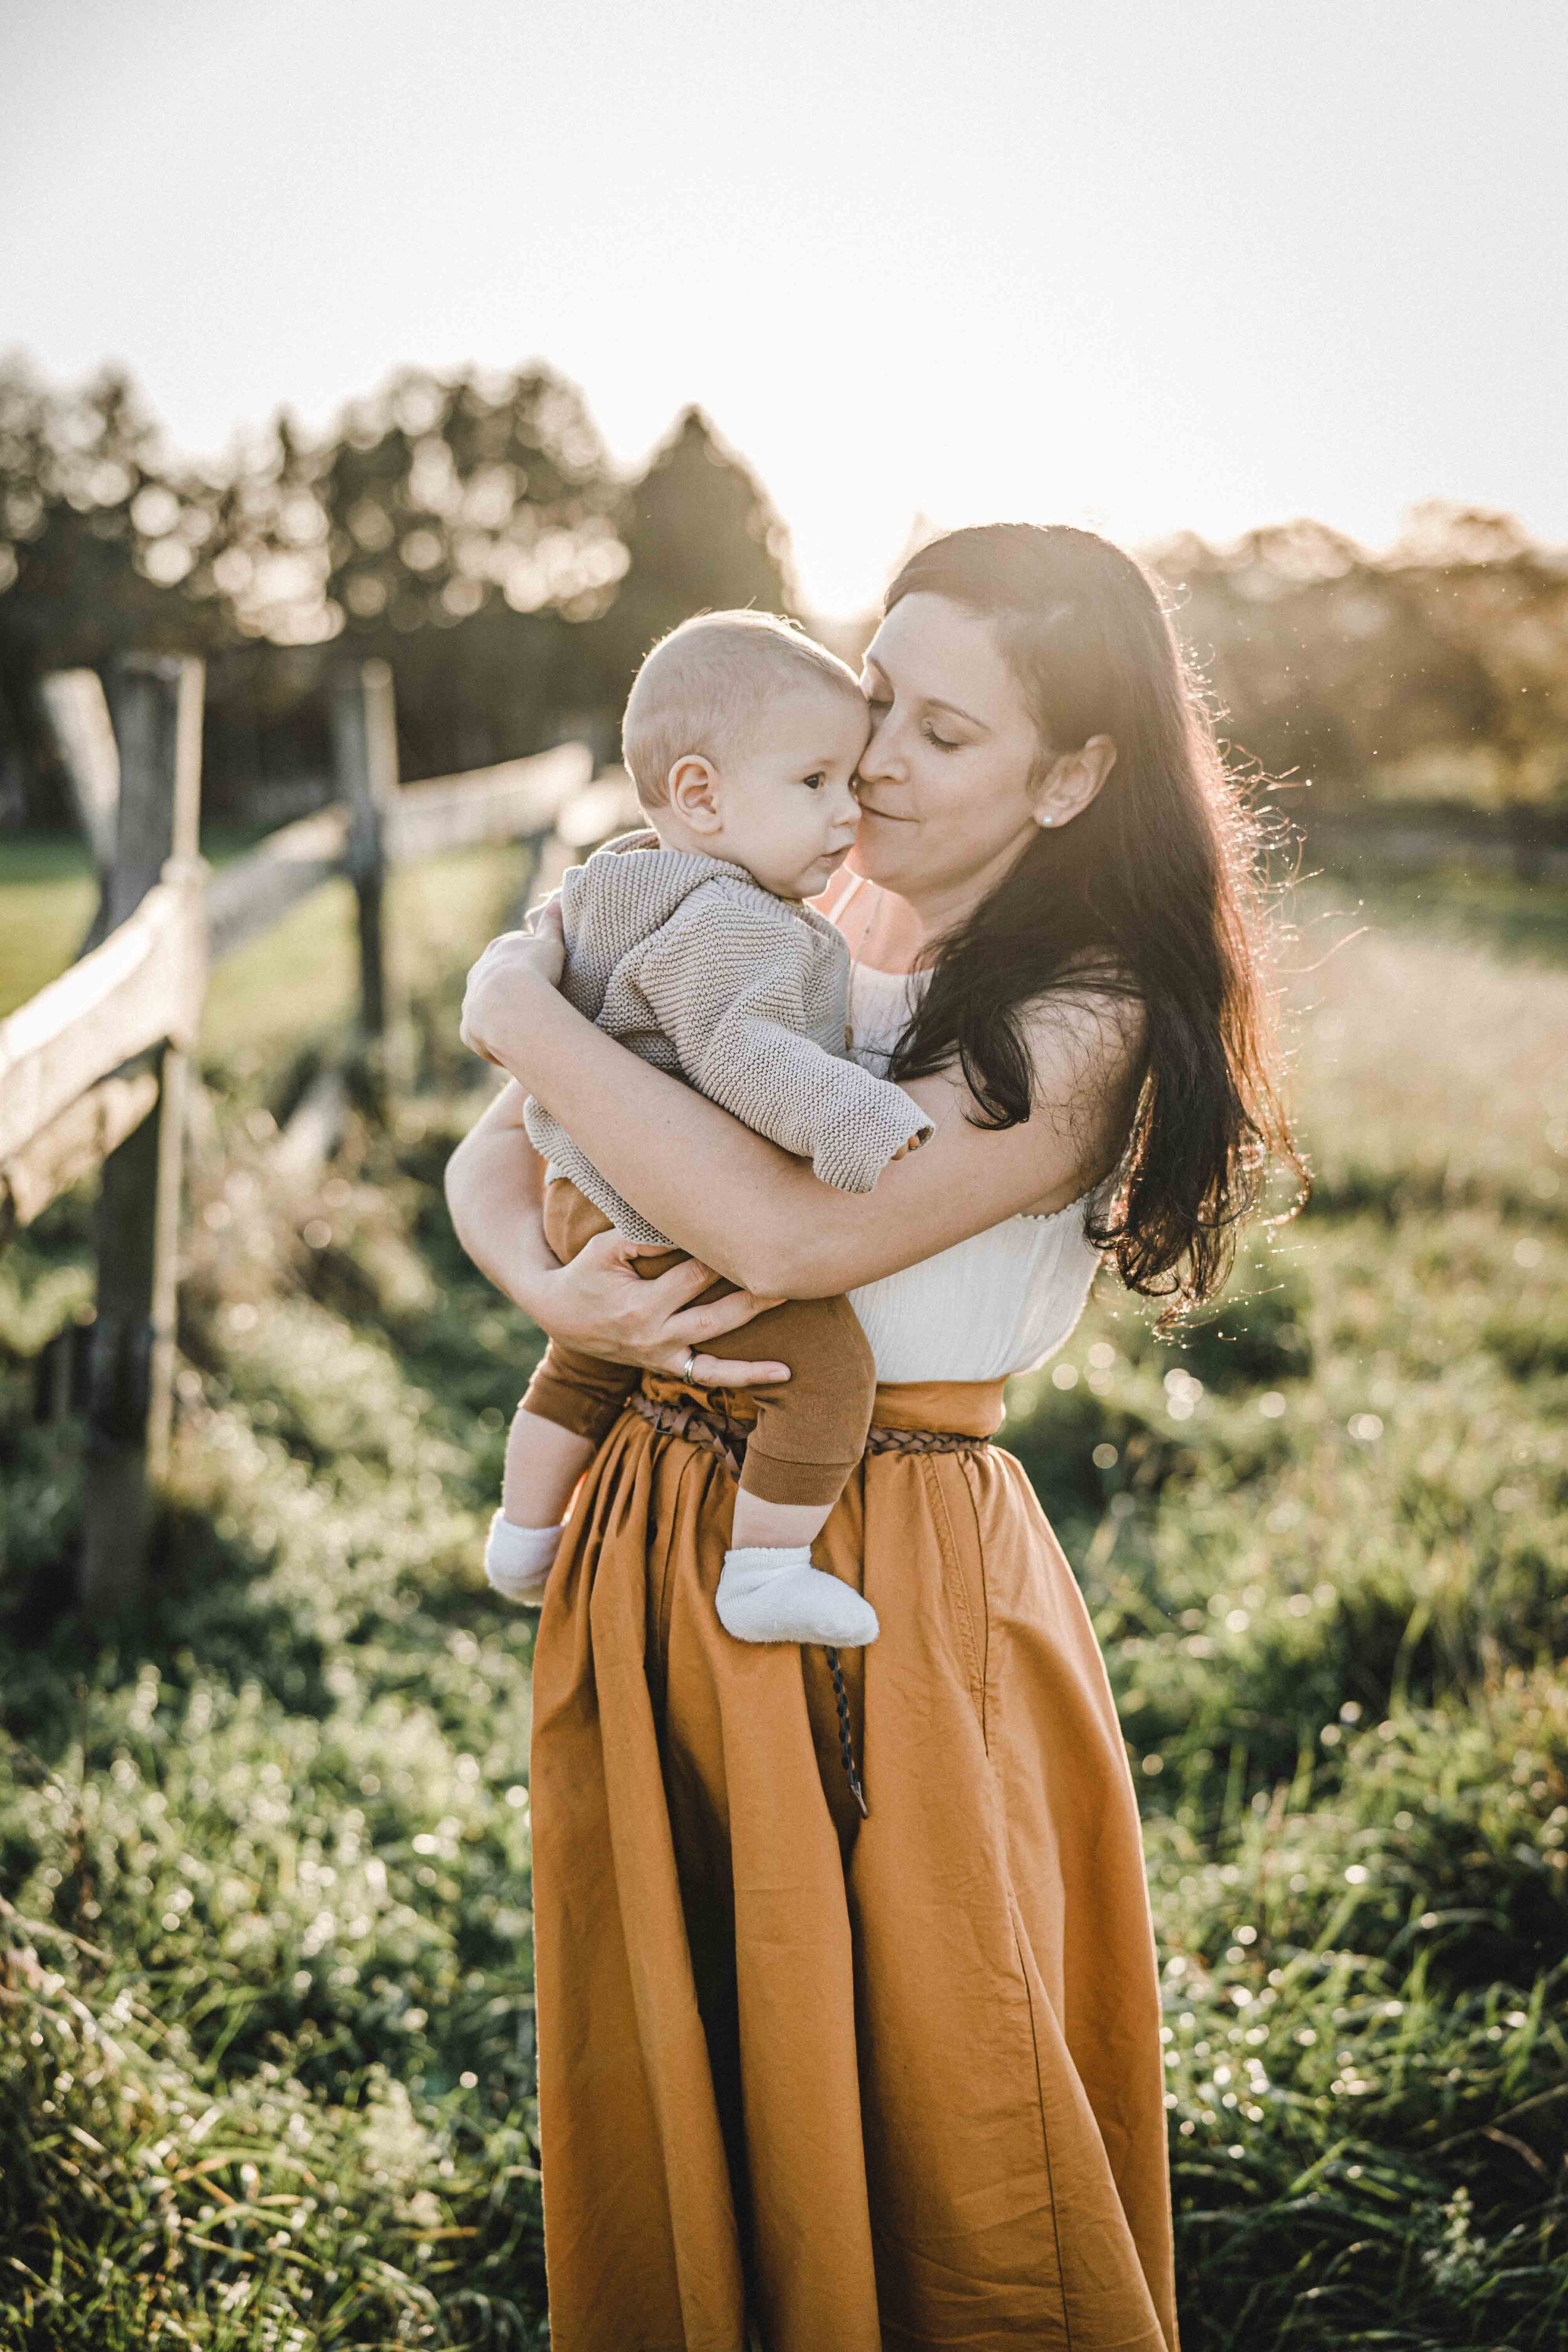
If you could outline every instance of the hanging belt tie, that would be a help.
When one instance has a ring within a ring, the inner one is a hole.
[[[742,1424],[689,1402],[673,1403],[652,1399],[639,1389],[629,1395],[628,1405],[658,1433],[685,1439],[707,1451],[739,1479],[743,1468],[748,1432]],[[990,1440],[959,1433],[871,1427],[867,1437],[866,1454],[931,1454],[985,1451]],[[856,1762],[850,1728],[847,1696],[837,1649],[824,1645],[834,1692],[842,1762],[852,1796],[862,1816],[868,1817],[868,1805]]]

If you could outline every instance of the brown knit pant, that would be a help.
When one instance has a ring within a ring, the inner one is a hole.
[[[782,1504],[831,1506],[863,1454],[876,1386],[869,1344],[851,1307],[841,1297],[784,1302],[737,1329],[706,1343],[701,1351],[725,1360],[777,1360],[790,1366],[791,1380],[748,1390],[758,1407],[741,1485],[758,1499]],[[597,1444],[607,1434],[642,1376],[639,1370],[599,1360],[552,1341],[522,1399],[523,1409]],[[544,1233],[556,1257],[567,1264],[595,1235],[610,1229],[610,1221],[567,1180],[556,1179],[545,1188]],[[683,1261],[687,1254],[671,1249],[635,1260],[638,1276],[651,1280]],[[720,1279],[701,1295],[706,1301],[731,1294],[738,1286]]]

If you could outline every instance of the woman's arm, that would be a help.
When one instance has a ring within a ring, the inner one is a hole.
[[[731,1361],[704,1355],[703,1344],[742,1325],[775,1300],[740,1291],[701,1307],[693,1303],[714,1278],[709,1265],[689,1260],[652,1281],[637,1275],[633,1261],[647,1252],[613,1234],[598,1236],[563,1268],[545,1241],[542,1219],[545,1171],[522,1123],[524,1091],[513,1083],[499,1094],[453,1154],[446,1172],[447,1196],[455,1231],[467,1253],[493,1283],[554,1338],[587,1355],[660,1371],[679,1373],[693,1350],[692,1376],[709,1386],[746,1386],[787,1376],[787,1369],[773,1361]]]
[[[1066,1206],[1114,1164],[1126,1124],[1137,1029],[1128,1006],[1070,1008],[1059,1001],[1032,1024],[1038,1108],[1026,1124],[998,1131],[977,1128],[963,1115],[969,1099],[960,1078],[944,1075],[910,1087],[937,1129],[921,1149],[889,1168],[870,1195],[846,1195],[823,1185],[806,1166],[760,1138],[683,1083],[635,1056],[584,1019],[554,990],[560,950],[552,938],[511,934],[491,944],[470,976],[462,1033],[469,1045],[507,1068],[542,1099],[622,1194],[684,1248],[750,1289],[796,1297],[835,1295],[925,1258],[1023,1210],[1042,1213]]]
[[[498,1288],[531,1315],[542,1281],[559,1266],[544,1238],[542,1217],[545,1171],[523,1127],[524,1091],[514,1082],[499,1093],[450,1157],[445,1173],[447,1199],[455,1231],[467,1255]]]

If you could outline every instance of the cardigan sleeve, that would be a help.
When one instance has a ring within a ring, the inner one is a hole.
[[[796,1156],[809,1159],[819,1180],[845,1192],[867,1192],[900,1147],[931,1134],[932,1123],[904,1089],[823,1048],[809,1033],[822,1019],[820,944],[807,927],[786,916],[777,919],[716,891],[702,892],[647,943],[638,960],[637,983],[694,1087],[749,1126]]]

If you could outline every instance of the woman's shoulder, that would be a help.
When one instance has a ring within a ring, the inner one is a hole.
[[[1026,1002],[1019,1010],[1023,1029],[1034,1056],[1049,1060],[1066,1052],[1112,1073],[1127,1065],[1139,1052],[1146,1027],[1146,1013],[1142,994],[1131,979],[1101,967],[1087,968],[1076,974],[1068,970],[1047,991]]]
[[[1078,990],[1068,989],[1036,999],[1023,1010],[1022,1029],[1033,1072],[1031,1126],[1041,1120],[1046,1132],[1072,1137],[1078,1151],[1079,1192],[1075,1206],[1090,1206],[1122,1162],[1132,1129],[1144,1065],[1145,1013],[1137,993],[1110,985],[1102,978]]]
[[[1143,1005],[1137,996],[1108,985],[1102,981],[1077,989],[1054,990],[1019,1008],[1019,1034],[1031,1067],[1029,1127],[1047,1136],[1072,1138],[1079,1152],[1080,1189],[1087,1193],[1121,1160],[1132,1125],[1142,1073],[1145,1024]]]

